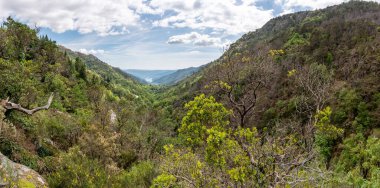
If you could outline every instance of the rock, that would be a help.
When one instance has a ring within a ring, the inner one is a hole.
[[[116,122],[117,118],[117,115],[111,108],[110,113],[110,121],[112,125],[113,123],[113,126]]]
[[[41,187],[48,187],[48,185],[44,178],[35,171],[31,169],[24,165],[19,164],[12,161],[5,156],[1,153],[0,154],[0,188],[2,184],[4,188],[4,186],[7,187],[32,187],[30,188],[36,187],[40,188]]]

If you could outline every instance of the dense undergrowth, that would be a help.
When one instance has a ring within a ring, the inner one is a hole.
[[[380,109],[380,29],[380,5],[375,3],[353,1],[321,10],[301,12],[274,18],[257,31],[246,34],[236,42],[217,60],[211,63],[199,73],[169,89],[162,101],[167,104],[172,104],[169,110],[177,117],[178,127],[178,142],[165,148],[166,154],[161,158],[160,167],[162,174],[154,181],[158,186],[201,187],[275,187],[279,186],[316,187],[379,187]]]

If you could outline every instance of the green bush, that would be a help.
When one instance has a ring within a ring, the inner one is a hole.
[[[344,88],[338,93],[337,100],[338,104],[336,110],[333,112],[332,117],[332,121],[336,123],[341,124],[349,118],[353,118],[355,112],[361,99],[357,92],[353,89]]]
[[[374,120],[368,109],[368,105],[364,102],[360,102],[357,108],[358,113],[354,120],[352,124],[353,128],[360,132],[363,132],[372,126]]]
[[[150,161],[144,161],[137,164],[131,168],[126,172],[123,173],[120,177],[122,184],[121,182],[122,187],[148,187],[150,186],[155,175],[156,175],[154,166],[152,162]]]
[[[331,123],[331,117],[332,111],[330,107],[329,106],[324,109],[318,112],[315,116],[316,121],[314,127],[315,125],[316,130],[315,137],[315,141],[318,148],[319,152],[325,161],[328,163],[332,156],[332,149],[335,143],[336,139],[343,135],[344,129],[339,128],[332,124]]]
[[[294,48],[296,47],[310,44],[310,43],[305,37],[298,33],[294,33],[290,36],[289,40],[285,43],[283,48],[285,49],[290,48]]]
[[[72,148],[66,153],[62,153],[59,158],[58,163],[54,172],[49,174],[47,179],[50,187],[67,187],[88,188],[111,187],[112,183],[111,181],[111,177],[102,165],[98,161],[89,159],[77,148]]]
[[[337,160],[337,163],[335,167],[335,171],[337,172],[338,178],[341,182],[350,185],[354,187],[376,187],[380,186],[380,168],[378,164],[380,163],[380,157],[378,157],[380,152],[380,138],[370,137],[366,139],[363,134],[359,133],[350,136],[344,140],[341,154]]]
[[[162,174],[160,175],[154,179],[153,183],[151,187],[152,188],[171,188],[180,187],[176,185],[177,178],[175,176],[168,174]]]
[[[126,169],[132,165],[138,158],[138,157],[134,151],[125,151],[121,153],[120,156],[118,156],[117,160],[118,166],[124,169]]]

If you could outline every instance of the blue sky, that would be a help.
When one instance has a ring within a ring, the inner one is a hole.
[[[245,33],[259,28],[272,18],[276,16],[301,10],[313,10],[341,3],[346,0],[212,0],[64,0],[14,0],[10,1],[0,0],[0,19],[11,16],[18,20],[31,26],[37,26],[41,29],[40,34],[47,35],[61,45],[82,53],[93,54],[110,65],[124,69],[176,69],[203,65],[219,57],[226,46],[240,37]]]

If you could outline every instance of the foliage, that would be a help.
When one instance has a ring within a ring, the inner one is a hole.
[[[271,56],[282,55],[286,54],[285,53],[285,51],[281,49],[279,50],[270,50],[269,53]]]
[[[363,132],[369,128],[371,128],[371,127],[373,120],[373,119],[369,112],[367,103],[361,102],[360,102],[357,107],[358,113],[353,122],[352,125],[358,132]]]
[[[326,64],[330,66],[332,65],[334,58],[332,53],[330,52],[328,52],[326,58]]]
[[[151,187],[156,188],[164,188],[175,187],[175,183],[177,179],[172,175],[164,174],[160,174],[162,175],[157,176],[154,180]]]
[[[285,51],[282,49],[278,49],[280,50],[269,50],[269,55],[273,58],[275,62],[279,63],[281,59],[282,56],[285,55]]]
[[[213,127],[225,127],[228,123],[228,116],[231,112],[224,108],[222,104],[216,102],[214,97],[206,97],[203,93],[199,96],[195,97],[193,101],[191,101],[184,106],[188,111],[186,115],[182,120],[182,125],[179,130],[181,138],[182,136],[187,144],[193,147],[202,145],[208,133],[208,128]]]
[[[123,173],[119,179],[121,179],[121,187],[149,187],[152,183],[152,185],[155,184],[151,182],[151,181],[155,175],[155,167],[153,163],[149,161],[144,161],[142,162],[137,164],[130,169],[126,172]]]
[[[380,185],[379,178],[379,173],[380,169],[379,164],[380,160],[377,154],[380,150],[380,139],[373,137],[368,137],[367,139],[360,133],[358,134],[354,134],[344,140],[343,144],[343,149],[341,154],[337,160],[336,170],[339,174],[339,180],[343,183],[353,186],[358,187],[376,187]]]
[[[240,147],[238,141],[243,141],[253,145],[256,141],[254,138],[257,133],[255,129],[248,129],[239,128],[235,130],[228,127],[228,117],[230,112],[224,108],[222,104],[216,102],[212,96],[208,98],[203,94],[196,97],[185,106],[188,110],[187,115],[183,118],[182,125],[179,132],[184,136],[187,141],[190,136],[196,135],[200,128],[194,129],[194,126],[189,130],[189,125],[202,126],[202,136],[197,136],[197,145],[189,145],[196,150],[184,149],[177,149],[172,145],[165,146],[166,153],[161,167],[163,174],[157,177],[154,181],[163,184],[171,184],[173,180],[177,179],[178,185],[185,186],[191,185],[196,186],[216,186],[221,184],[216,180],[219,178],[227,178],[227,181],[244,183],[248,180],[248,176],[253,173],[252,169],[248,167],[250,163],[246,153]],[[199,158],[198,155],[204,155],[204,158]],[[217,172],[213,173],[214,169]]]
[[[106,187],[112,185],[119,187],[139,185],[143,187],[149,187],[154,175],[154,164],[149,160],[156,156],[163,142],[172,132],[173,127],[163,126],[164,119],[168,125],[173,125],[172,120],[161,114],[167,114],[166,110],[159,107],[151,107],[155,97],[149,93],[150,88],[139,84],[123,72],[104,63],[93,56],[76,53],[57,45],[46,36],[37,37],[38,30],[34,30],[23,24],[8,18],[0,29],[0,84],[0,100],[9,97],[11,101],[29,109],[43,105],[46,101],[46,96],[54,91],[54,98],[49,110],[39,112],[30,116],[14,111],[1,112],[0,141],[0,151],[14,161],[29,166],[48,178],[51,187]]]
[[[110,177],[104,168],[100,164],[97,160],[91,160],[87,158],[84,154],[80,152],[78,148],[72,148],[69,152],[61,155],[58,160],[58,164],[56,167],[55,172],[48,176],[49,185],[53,187],[104,187],[112,185]]]
[[[297,71],[294,69],[293,69],[289,71],[288,72],[287,76],[290,77],[294,76],[295,75]]]
[[[322,20],[326,19],[326,15],[324,14],[320,14],[322,15],[310,16],[312,17],[307,17],[303,20],[301,24],[304,25],[304,24],[308,24],[318,22],[324,21]]]
[[[305,37],[298,33],[294,33],[284,45],[284,47],[285,49],[290,48],[294,48],[298,46],[308,45],[309,43],[309,41]]]
[[[320,154],[324,157],[324,159],[328,161],[331,157],[331,153],[333,144],[336,139],[342,135],[344,130],[335,126],[331,124],[331,117],[332,111],[330,107],[329,106],[324,109],[318,112],[315,116],[316,121],[315,126],[317,131],[316,132],[316,145],[318,146]]]

